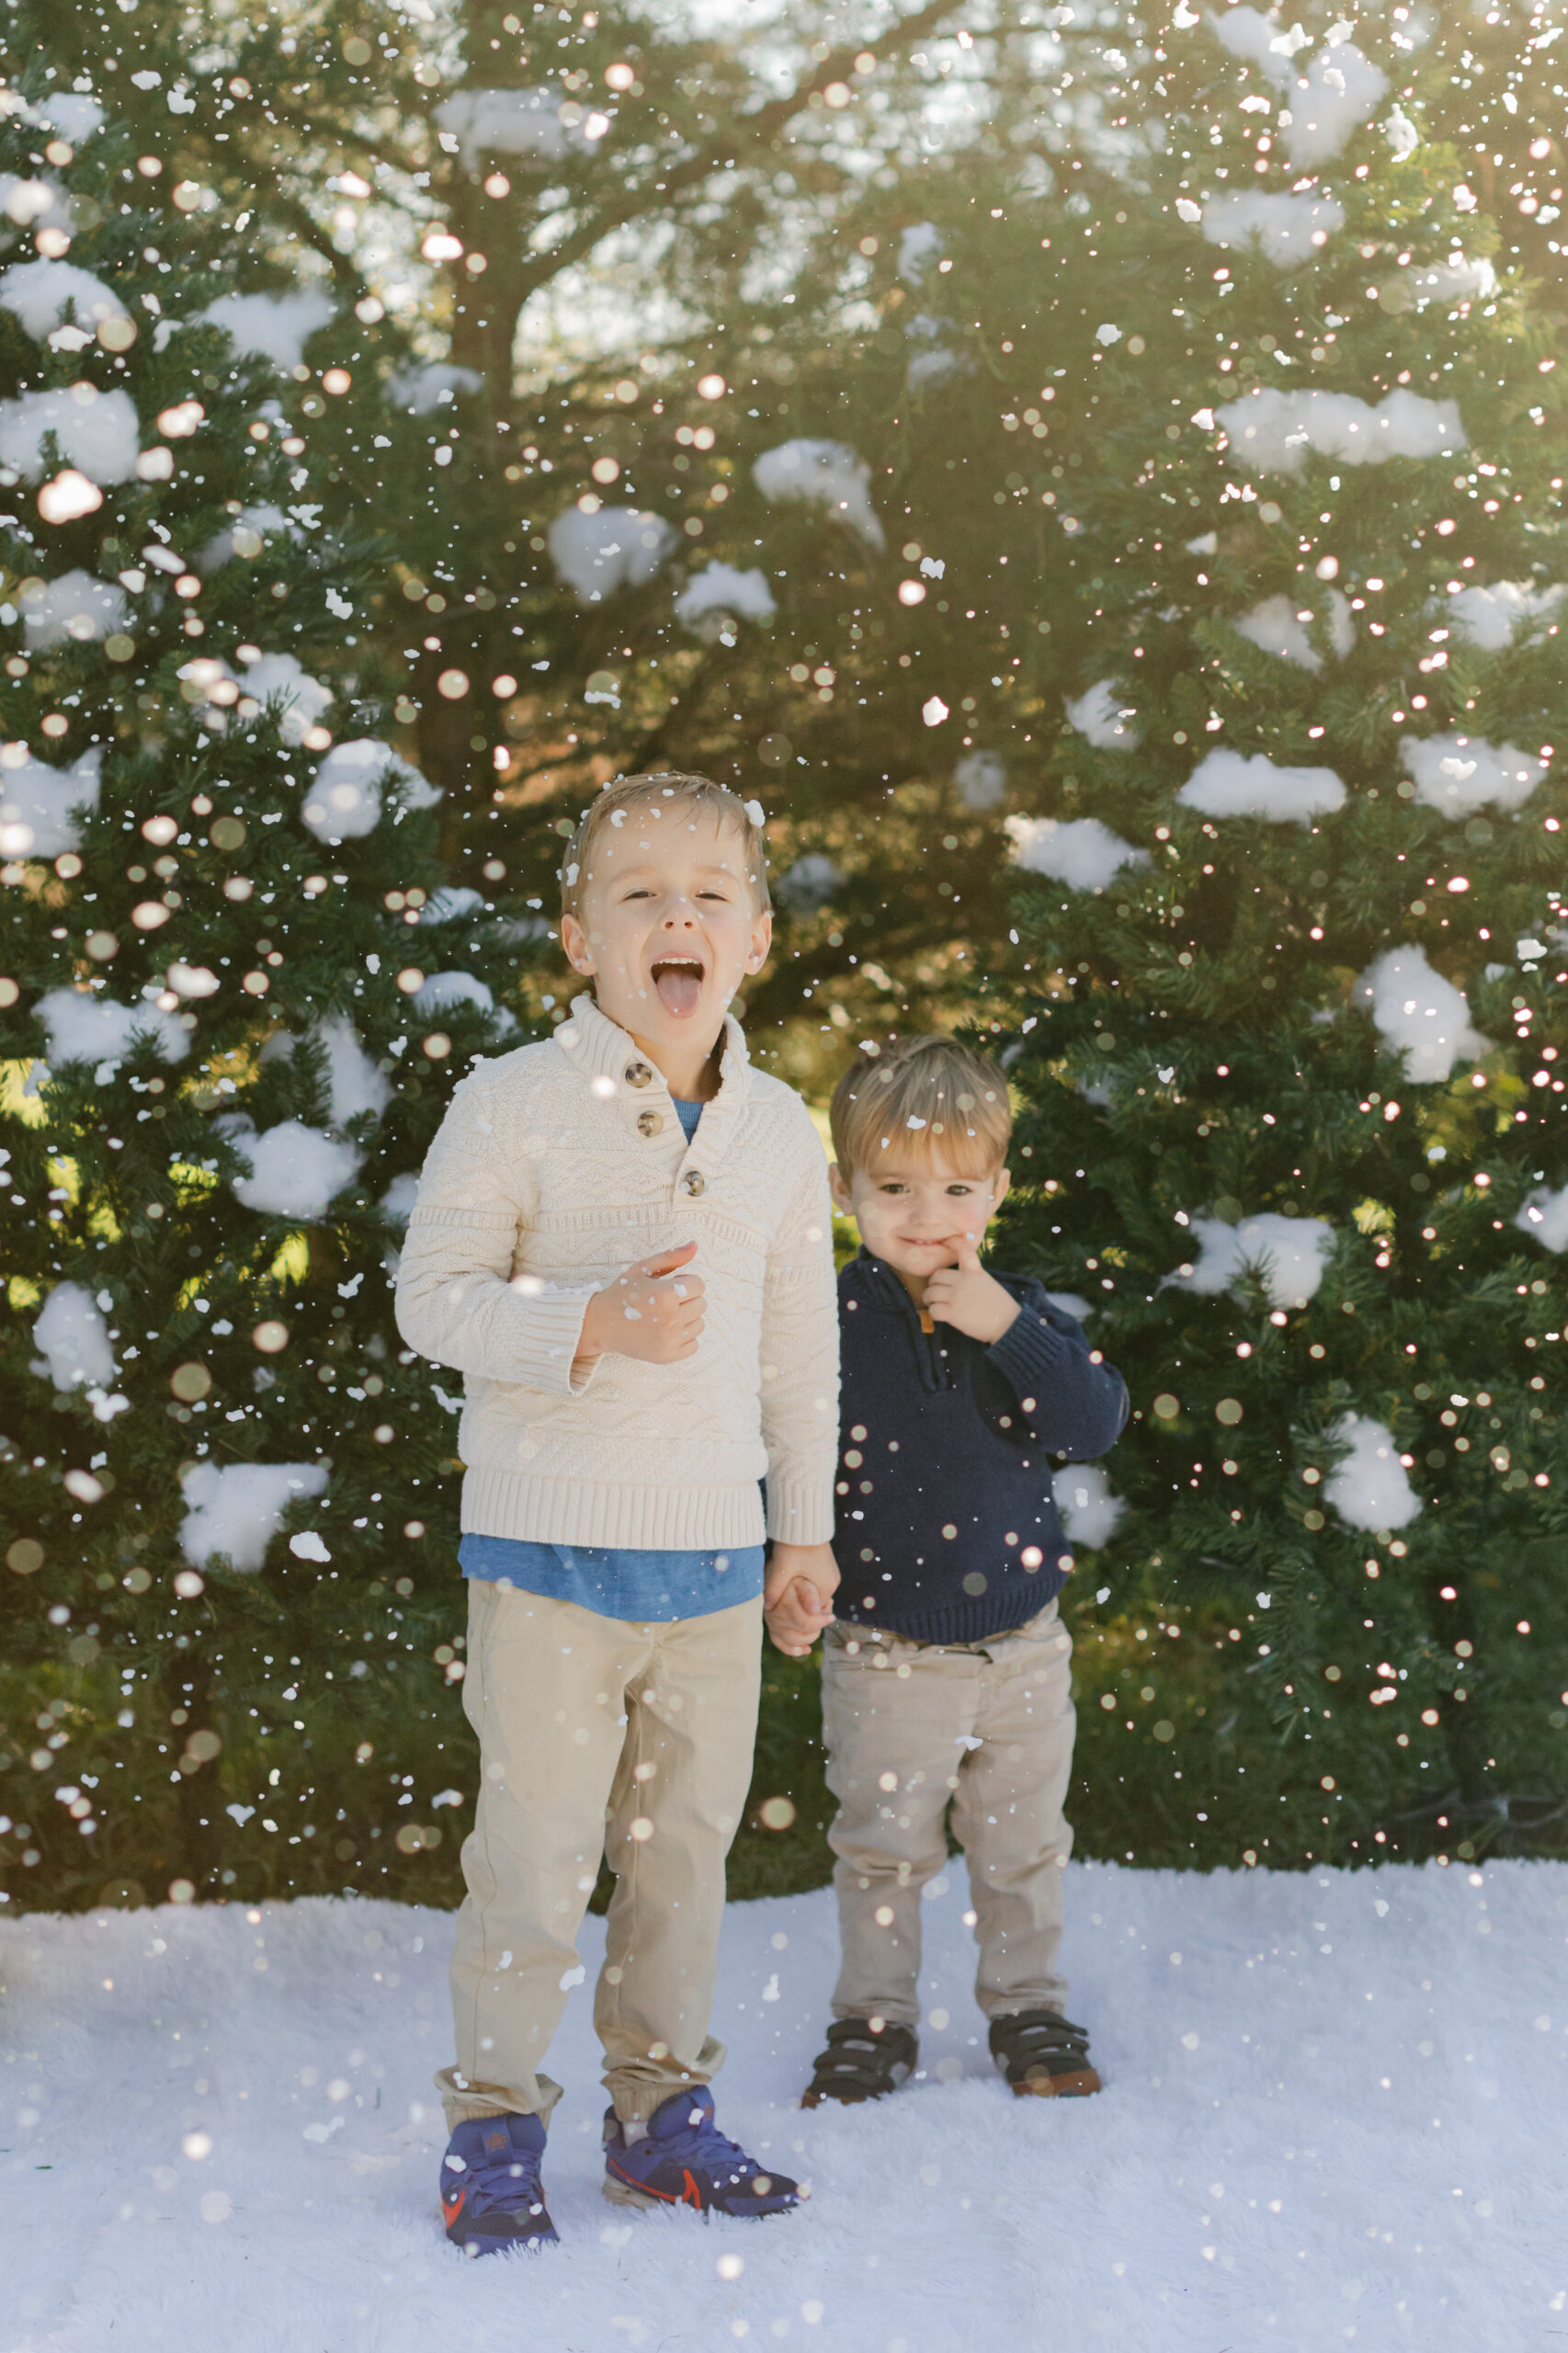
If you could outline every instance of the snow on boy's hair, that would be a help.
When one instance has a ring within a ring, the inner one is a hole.
[[[737,830],[744,845],[744,865],[759,914],[772,906],[766,871],[762,808],[756,801],[744,801],[725,786],[696,774],[679,771],[663,771],[611,781],[583,812],[568,845],[559,878],[562,887],[562,914],[580,916],[583,898],[590,880],[593,847],[606,830],[620,830],[633,812],[656,811],[659,820],[696,809]]]
[[[855,1169],[874,1175],[885,1152],[896,1151],[927,1158],[937,1154],[959,1171],[977,1176],[995,1170],[1006,1158],[1013,1121],[1006,1081],[994,1062],[943,1035],[927,1035],[864,1044],[860,1058],[842,1075],[832,1098],[829,1118],[835,1159],[846,1180]]]

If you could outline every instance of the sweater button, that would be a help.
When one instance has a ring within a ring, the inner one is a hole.
[[[700,1197],[706,1190],[705,1179],[701,1173],[694,1169],[687,1172],[681,1180],[681,1187],[687,1196],[693,1199]]]
[[[652,1082],[653,1074],[650,1065],[640,1060],[635,1060],[627,1065],[623,1074],[627,1085],[639,1090],[646,1088]]]
[[[660,1133],[665,1123],[662,1114],[649,1108],[639,1114],[635,1123],[639,1133],[645,1139],[653,1139]]]

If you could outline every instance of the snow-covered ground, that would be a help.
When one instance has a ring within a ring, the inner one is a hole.
[[[1108,2092],[1092,2102],[1013,2100],[991,2068],[972,1998],[961,1864],[929,1905],[923,2081],[873,2109],[801,2112],[793,2106],[824,2022],[835,1955],[828,1895],[737,1905],[728,1920],[717,2024],[733,2053],[719,2086],[721,2120],[814,2189],[809,2208],[772,2224],[626,2215],[598,2196],[599,2094],[585,1988],[575,1995],[551,2064],[565,2084],[546,2177],[563,2246],[546,2257],[464,2262],[439,2236],[435,2190],[442,2129],[428,2078],[446,2053],[448,1915],[353,1901],[7,1920],[0,1929],[0,2353],[661,2353],[786,2344],[811,2353],[1061,2353],[1415,2347],[1443,2353],[1568,2341],[1568,1867],[1511,1862],[1494,1867],[1198,1877],[1079,1865],[1069,1875],[1071,2011],[1091,2027]],[[601,1930],[591,1922],[583,1952],[592,1977]]]

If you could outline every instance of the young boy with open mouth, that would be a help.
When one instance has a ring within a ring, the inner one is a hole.
[[[448,2237],[473,2254],[555,2242],[540,2177],[547,2127],[561,2089],[540,2068],[578,1969],[575,1938],[604,1854],[616,1878],[594,2016],[606,2057],[605,2193],[619,2202],[767,2216],[797,2202],[797,2184],[765,2170],[717,2128],[709,2085],[724,2054],[709,2031],[726,1859],[749,1788],[758,1695],[767,1480],[767,1598],[781,1645],[807,1648],[829,1615],[837,1361],[830,1215],[823,1153],[805,1106],[785,1084],[753,1068],[730,1003],[771,944],[759,807],[701,778],[665,773],[615,783],[584,813],[562,866],[562,947],[587,983],[552,1038],[482,1065],[459,1087],[426,1164],[398,1276],[398,1322],[411,1347],[464,1373],[462,1546],[471,1611],[463,1703],[480,1739],[481,1782],[451,1972],[458,2059],[439,2078],[450,2136],[441,2175]]]
[[[1067,1988],[1056,1967],[1072,1834],[1063,1814],[1074,1736],[1069,1641],[1056,1601],[1073,1564],[1053,1505],[1051,1454],[1084,1460],[1105,1453],[1123,1427],[1129,1401],[1121,1379],[1033,1279],[987,1270],[978,1256],[987,1225],[1007,1193],[1011,1116],[1005,1078],[992,1063],[945,1038],[926,1035],[863,1052],[833,1097],[834,1199],[858,1223],[863,1248],[839,1277],[842,1367],[836,1554],[846,1580],[823,1649],[823,1702],[828,1783],[840,1805],[831,1831],[843,1956],[830,2029],[802,2104],[858,2103],[898,2088],[918,2065],[921,1891],[948,1859],[948,1813],[968,1863],[979,1956],[976,1993],[995,2061],[1016,2094],[1087,2094],[1100,2089],[1085,2031],[1063,2015]]]

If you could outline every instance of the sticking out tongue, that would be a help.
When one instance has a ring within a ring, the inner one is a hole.
[[[677,1017],[690,1016],[697,1009],[701,989],[701,973],[695,965],[677,963],[666,963],[655,967],[653,974],[656,990],[665,1009]]]

